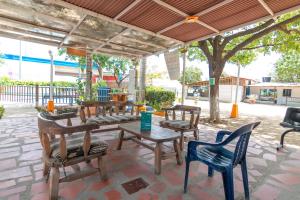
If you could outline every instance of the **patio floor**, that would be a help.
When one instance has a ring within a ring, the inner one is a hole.
[[[111,200],[124,199],[173,199],[224,199],[222,180],[217,172],[213,178],[207,178],[207,167],[199,163],[192,163],[190,172],[189,189],[188,194],[183,194],[184,165],[178,166],[175,159],[169,159],[162,162],[162,174],[158,176],[154,175],[154,154],[149,150],[132,142],[125,142],[122,151],[116,151],[117,132],[99,133],[101,138],[110,144],[110,149],[106,159],[109,176],[109,180],[105,182],[101,181],[98,174],[69,183],[60,184],[59,196],[63,199],[107,199]],[[228,121],[228,128],[232,129],[247,121],[262,120],[262,124],[258,127],[251,138],[248,150],[248,161],[249,183],[252,199],[297,199],[300,195],[300,155],[299,140],[295,140],[293,135],[286,141],[294,143],[281,152],[276,151],[279,133],[283,130],[278,125],[279,121],[275,119],[259,119],[255,117],[243,116],[238,120]],[[34,112],[18,114],[14,113],[0,121],[0,199],[48,199],[48,187],[42,176],[41,149],[38,136],[37,121]],[[122,184],[140,177],[149,184],[146,188],[130,195],[123,189]],[[200,140],[213,142],[217,128],[200,124],[201,129]],[[243,199],[243,189],[240,168],[235,168],[235,199]],[[67,172],[71,171],[71,168],[67,168]],[[160,119],[156,118],[156,122]]]

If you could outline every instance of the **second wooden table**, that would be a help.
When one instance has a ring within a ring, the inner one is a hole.
[[[181,135],[171,130],[154,125],[152,125],[152,130],[150,131],[141,131],[140,128],[140,122],[134,122],[130,123],[127,123],[119,125],[120,132],[119,139],[118,150],[120,150],[122,146],[122,143],[124,139],[124,133],[125,131],[135,136],[137,136],[129,138],[133,141],[155,152],[155,173],[160,175],[161,171],[161,161],[170,157],[171,156],[176,156],[178,166],[182,164],[182,157],[178,142],[177,140],[179,139]],[[162,149],[162,144],[165,142],[173,142],[173,144],[174,152],[164,152]],[[151,141],[155,143],[155,148],[150,145],[143,142],[142,139]]]

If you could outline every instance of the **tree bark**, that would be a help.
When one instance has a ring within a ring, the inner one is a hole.
[[[219,88],[220,78],[225,65],[225,64],[220,57],[216,56],[217,57],[212,57],[212,59],[209,64],[209,75],[210,79],[213,78],[215,79],[215,84],[213,85],[209,85],[210,92],[209,94],[210,114],[210,121],[215,122],[220,122],[220,118],[219,101]],[[216,50],[216,54],[219,54],[218,50]]]
[[[103,80],[103,71],[102,67],[99,66],[98,69],[99,79]]]

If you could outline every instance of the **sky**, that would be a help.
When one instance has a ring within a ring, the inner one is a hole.
[[[266,76],[270,76],[274,67],[274,63],[279,59],[280,55],[274,53],[270,55],[259,55],[256,60],[246,67],[241,69],[241,77],[248,78],[261,81],[262,77]],[[48,50],[52,49],[54,56],[54,60],[64,60],[64,57],[57,55],[57,48],[55,47],[22,41],[22,55],[27,56],[50,59],[49,58]],[[158,56],[154,55],[147,58],[147,73],[161,72],[165,74],[164,77],[168,78],[167,70],[164,57],[162,54]],[[20,42],[17,40],[0,37],[0,52],[5,53],[19,55],[19,46]],[[208,80],[208,67],[206,62],[194,61],[191,62],[187,60],[187,67],[199,67],[203,73],[202,80]],[[231,64],[227,64],[224,70],[226,74],[234,76],[237,75],[237,66]],[[182,60],[181,63],[182,66]]]
[[[271,53],[273,54],[267,55],[260,54],[254,62],[244,68],[241,69],[241,77],[261,81],[262,77],[269,76],[270,76],[273,71],[275,62],[280,58],[280,55],[275,53]],[[148,57],[147,62],[148,67],[147,70],[148,73],[161,72],[163,73],[168,71],[164,60],[164,56],[162,54],[158,56],[152,56]],[[203,74],[202,79],[204,80],[208,80],[209,75],[208,74],[208,66],[206,62],[195,61],[191,61],[193,62],[187,60],[187,62],[186,66],[189,67],[199,67],[201,70]],[[232,64],[226,64],[224,71],[227,74],[233,76],[237,76],[237,66]],[[182,66],[182,61],[181,64]]]

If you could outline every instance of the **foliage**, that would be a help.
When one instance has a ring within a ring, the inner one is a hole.
[[[78,102],[85,101],[87,100],[85,94],[86,81],[84,79],[80,78],[79,77],[76,81],[76,87],[79,97],[77,101],[78,105],[80,103]]]
[[[98,54],[94,54],[92,57],[94,63],[97,65],[98,69],[99,77],[102,77],[102,70],[104,69],[113,73],[116,78],[116,82],[118,86],[119,87],[120,87],[122,83],[128,76],[128,70],[139,64],[138,63],[137,60],[131,60],[127,58],[121,57],[112,57],[104,55]],[[82,70],[85,68],[86,64],[86,57],[84,57],[69,55],[66,53],[66,49],[63,49],[59,50],[59,55],[66,55],[66,59],[72,60],[73,61],[77,61]]]
[[[151,74],[146,74],[146,82],[150,82],[151,86],[153,83],[153,79],[158,79],[162,77],[162,74],[160,73],[149,73]]]
[[[42,86],[50,86],[50,82],[42,81],[23,81],[13,80],[8,77],[1,77],[0,80],[0,85],[8,85],[12,86],[16,85],[29,86],[33,86],[37,85]],[[54,86],[63,87],[75,87],[76,85],[76,83],[63,81],[54,81],[53,84]]]
[[[133,64],[132,61],[126,58],[116,57],[112,57],[109,59],[109,63],[107,67],[105,68],[109,71],[112,71],[116,80],[116,84],[117,82],[118,87],[120,87],[123,80],[124,80],[129,76],[128,71],[133,68]]]
[[[164,107],[172,104],[175,100],[175,93],[171,91],[168,91],[160,87],[155,87],[151,86],[146,88],[145,98],[149,105],[153,107],[155,110],[160,111],[162,107]]]
[[[218,104],[219,86],[219,80],[226,64],[227,63],[232,63],[241,66],[245,66],[254,61],[259,53],[263,53],[267,54],[273,51],[285,53],[292,49],[299,52],[300,48],[300,11],[296,11],[279,17],[275,20],[271,19],[264,22],[252,25],[207,39],[192,43],[188,51],[188,58],[191,60],[196,60],[207,61],[209,69],[209,77],[216,79],[216,84],[210,86],[210,119],[213,121],[219,121],[219,108]]]
[[[189,84],[194,83],[200,81],[201,81],[202,71],[201,72],[200,68],[192,67],[187,67],[185,70],[185,77],[184,75],[185,84]],[[181,75],[181,78],[180,76],[179,80],[181,84],[183,80],[183,75]]]
[[[300,82],[300,54],[299,52],[291,51],[281,56],[283,57],[281,57],[276,63],[275,66],[275,71],[273,75],[273,77],[276,81],[281,82]]]
[[[3,105],[0,105],[0,120],[2,118],[5,112],[5,109]]]
[[[4,63],[4,61],[2,57],[3,57],[3,55],[0,51],[0,68]]]
[[[60,56],[65,55],[65,60],[69,60],[71,61],[78,62],[78,66],[81,70],[83,72],[86,66],[86,57],[71,55],[67,54],[67,52],[66,48],[60,48],[58,51],[58,55]]]

